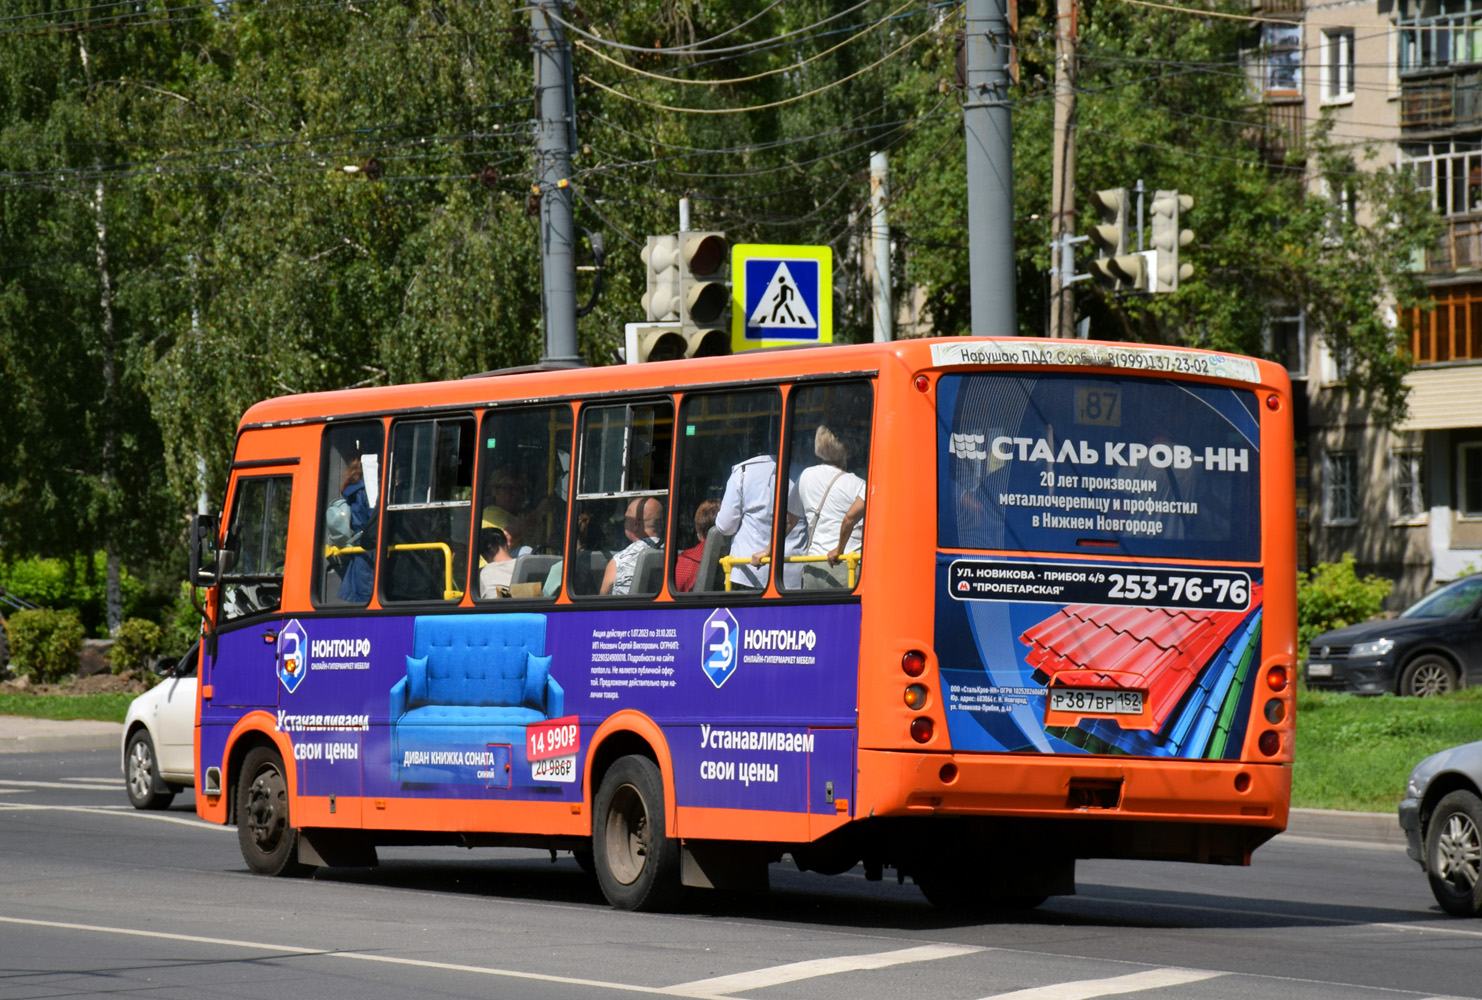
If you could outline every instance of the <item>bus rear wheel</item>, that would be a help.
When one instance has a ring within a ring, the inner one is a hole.
[[[678,841],[666,835],[662,776],[655,762],[643,756],[628,756],[618,759],[604,775],[594,800],[593,855],[598,880],[605,897],[614,907],[627,910],[663,910],[676,904],[684,893],[680,878],[680,849]]]
[[[259,874],[293,877],[309,874],[314,868],[298,861],[299,831],[290,824],[288,786],[283,762],[277,751],[263,746],[249,750],[244,759],[237,791],[237,821],[239,845],[244,859],[251,870]]]

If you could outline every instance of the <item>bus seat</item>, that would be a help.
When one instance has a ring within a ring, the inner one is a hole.
[[[611,557],[610,553],[595,549],[577,551],[572,557],[572,563],[568,571],[568,584],[573,594],[582,595],[593,595],[598,593],[606,566]]]
[[[724,585],[723,580],[718,576],[719,558],[729,553],[730,537],[725,535],[718,527],[712,525],[707,534],[702,549],[693,592],[711,592],[723,590]]]
[[[665,551],[662,547],[645,549],[639,553],[635,563],[629,594],[635,596],[656,596],[661,588],[664,565]]]
[[[545,554],[528,553],[517,556],[512,572],[511,585],[531,583],[543,584],[552,566],[561,561],[562,556],[554,554]]]

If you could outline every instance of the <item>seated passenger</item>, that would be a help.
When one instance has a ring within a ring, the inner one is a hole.
[[[694,528],[697,539],[697,543],[678,554],[675,572],[676,591],[685,592],[693,590],[696,584],[706,538],[711,528],[715,526],[721,503],[714,499],[707,499],[697,507],[694,517]]]
[[[624,531],[631,542],[608,562],[600,589],[600,594],[625,595],[629,593],[638,556],[643,551],[663,547],[664,507],[660,501],[652,497],[634,499],[628,506],[624,520]]]
[[[480,552],[486,563],[479,573],[479,596],[484,599],[508,597],[515,561],[510,549],[507,534],[498,528],[483,528],[480,534]]]

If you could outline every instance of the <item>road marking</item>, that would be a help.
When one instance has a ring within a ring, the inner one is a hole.
[[[120,791],[124,787],[122,779],[107,784],[87,785],[77,783],[75,779],[72,783],[56,782],[32,781],[13,779],[0,779],[0,786],[20,788],[41,788],[79,790]]]
[[[917,947],[885,952],[802,961],[741,973],[679,984],[663,991],[675,995],[702,998],[722,997],[732,993],[759,989],[837,973],[877,969],[904,964],[942,959],[980,952],[986,949],[976,946],[948,945],[926,945]]]
[[[101,783],[112,782],[116,783],[122,779],[122,775],[108,775],[110,776],[90,777],[63,777],[58,780],[65,782]]]
[[[0,804],[0,812],[39,811],[57,811],[87,813],[103,815],[125,815],[147,820],[175,823],[197,829],[207,829],[235,831],[235,827],[219,825],[195,818],[188,818],[184,816],[175,816],[152,811],[138,810],[125,806],[64,806],[6,802]]]
[[[983,1000],[1081,1000],[1187,984],[1229,974],[1215,971],[1172,968],[1160,968],[1116,977],[1060,983],[993,995]]]

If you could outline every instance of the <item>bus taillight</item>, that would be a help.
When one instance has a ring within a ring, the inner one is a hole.
[[[1268,722],[1274,725],[1281,723],[1284,720],[1286,711],[1283,702],[1277,698],[1273,698],[1268,700],[1264,707],[1264,715]]]
[[[1288,676],[1285,666],[1277,665],[1269,669],[1266,676],[1267,684],[1273,691],[1278,692],[1285,690],[1288,683]]]
[[[1280,750],[1281,746],[1281,742],[1279,734],[1273,731],[1266,731],[1261,734],[1258,740],[1258,747],[1261,753],[1267,756],[1275,756]]]
[[[919,677],[924,673],[926,666],[926,657],[923,652],[916,650],[911,650],[902,655],[902,670],[910,677]]]
[[[905,705],[914,710],[920,710],[925,708],[928,698],[928,690],[923,684],[911,684],[905,689],[904,696]]]
[[[910,727],[911,737],[918,743],[927,743],[932,739],[934,732],[934,723],[930,717],[921,716],[912,720]]]

